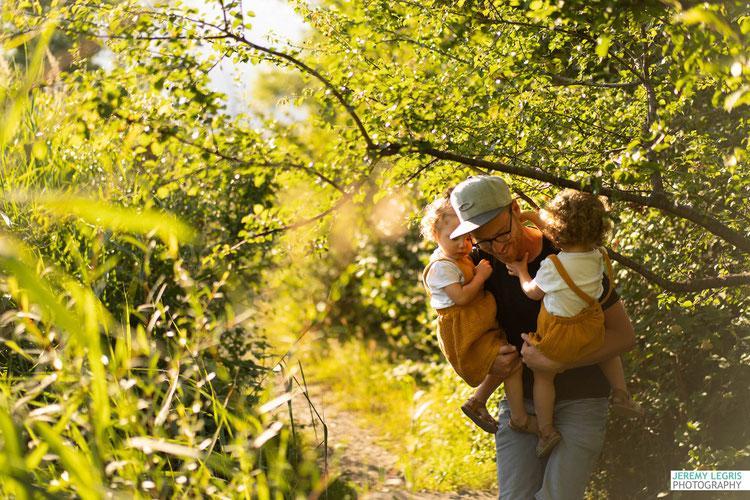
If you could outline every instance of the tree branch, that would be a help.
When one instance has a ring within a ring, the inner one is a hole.
[[[251,166],[272,167],[282,167],[286,166],[294,169],[302,170],[327,183],[340,192],[345,194],[345,191],[336,183],[313,168],[292,162],[280,163],[272,163],[250,162],[237,157],[222,153],[217,149],[213,149],[202,146],[176,135],[172,136],[178,141],[182,143],[193,147],[224,160]],[[191,173],[194,174],[210,167],[209,165]]]
[[[230,251],[234,251],[254,239],[267,236],[273,234],[303,227],[317,221],[334,212],[350,200],[362,185],[367,178],[367,176],[359,181],[350,192],[344,194],[332,207],[311,218],[277,228],[267,230],[247,237],[230,248]]]
[[[603,88],[626,88],[640,85],[641,82],[636,81],[619,83],[603,83],[575,80],[552,73],[548,72],[543,72],[543,74],[551,77],[555,81],[564,86],[583,86]]]
[[[287,54],[265,47],[261,46],[249,41],[243,36],[231,34],[229,38],[244,44],[256,51],[268,54],[274,57],[288,61],[299,69],[309,74],[321,82],[335,97],[346,109],[349,115],[351,116],[365,141],[368,149],[373,149],[376,147],[359,117],[354,108],[331,82],[317,71],[295,58]]]
[[[641,264],[631,259],[616,252],[610,248],[606,248],[611,258],[644,277],[648,281],[654,283],[663,289],[675,293],[681,293],[698,292],[709,289],[746,285],[750,284],[750,274],[733,274],[715,277],[678,282],[668,280],[663,277],[658,275]]]
[[[472,65],[472,62],[450,54],[446,52],[436,48],[430,47],[423,43],[404,36],[391,30],[374,26],[375,29],[378,29],[383,32],[388,33],[397,37],[393,40],[399,40],[411,43],[425,49],[439,54],[445,56],[445,57],[467,65]]]
[[[643,133],[644,137],[649,137],[652,133],[651,128],[656,120],[657,110],[657,101],[654,89],[650,80],[648,60],[648,50],[647,37],[645,25],[641,24],[641,36],[643,40],[643,52],[641,58],[641,63],[643,74],[642,82],[646,91],[647,101],[647,110],[646,119],[643,126]],[[664,194],[664,187],[661,173],[656,169],[651,175],[651,183],[654,194],[660,196]],[[646,144],[647,148],[647,157],[650,162],[658,165],[658,159],[653,147],[656,143],[656,140],[651,140]]]
[[[678,204],[671,200],[666,195],[658,196],[645,196],[602,186],[595,190],[595,186],[583,185],[579,182],[556,176],[540,170],[528,167],[520,167],[502,163],[473,158],[436,149],[428,145],[416,143],[413,151],[444,160],[457,162],[469,166],[473,166],[492,171],[497,171],[546,182],[561,187],[596,193],[617,200],[627,201],[659,209],[676,216],[690,221],[700,226],[746,253],[750,253],[750,239],[725,225],[717,219],[686,205]]]
[[[402,187],[406,185],[414,179],[425,170],[430,167],[434,164],[440,160],[436,158],[434,158],[422,166],[416,171],[411,174],[408,178],[401,182],[400,187]]]
[[[234,33],[213,23],[200,19],[195,19],[188,16],[172,14],[166,15],[160,12],[145,10],[132,12],[138,14],[147,14],[157,17],[177,18],[207,28],[214,30],[222,35],[211,36],[185,37],[201,40],[213,40],[230,39],[246,46],[255,51],[269,55],[274,58],[284,60],[321,82],[330,92],[345,108],[355,123],[367,145],[368,150],[377,149],[353,106],[345,98],[332,82],[317,71],[293,56],[276,50],[253,43],[243,36]],[[157,37],[139,38],[140,40],[181,39],[182,37],[168,36],[170,37]],[[99,33],[89,33],[92,37],[103,38]]]

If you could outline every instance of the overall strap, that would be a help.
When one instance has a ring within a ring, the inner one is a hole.
[[[596,300],[588,295],[579,288],[572,279],[562,264],[557,255],[551,254],[548,258],[552,261],[555,267],[562,278],[569,288],[588,304],[593,304]]]
[[[455,262],[447,258],[442,257],[430,262],[426,267],[423,272],[422,279],[423,284],[426,290],[430,296],[432,295],[429,287],[426,282],[426,278],[430,269],[436,262],[443,261],[452,262],[450,263],[456,264]]]
[[[591,297],[581,290],[573,281],[560,261],[557,255],[552,254],[548,256],[555,266],[558,272],[570,289],[586,302],[592,304],[598,301]],[[598,303],[602,304],[605,303],[610,296],[613,288],[613,270],[611,262],[605,249],[601,247],[597,247],[607,265],[609,284],[608,290],[604,298]]]

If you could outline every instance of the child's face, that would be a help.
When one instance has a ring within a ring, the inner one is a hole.
[[[469,254],[472,249],[471,239],[469,234],[457,237],[456,239],[451,239],[450,235],[456,228],[459,224],[458,217],[448,217],[438,225],[437,234],[435,235],[438,245],[445,255],[452,259],[457,260]]]

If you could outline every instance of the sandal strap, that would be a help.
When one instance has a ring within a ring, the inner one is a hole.
[[[527,432],[530,424],[531,417],[528,413],[524,422],[523,423],[519,423],[515,421],[511,418],[509,421],[509,426],[514,430],[518,432]]]
[[[620,400],[627,401],[632,399],[629,392],[627,390],[619,389],[613,389],[612,392],[612,396],[613,400]]]
[[[551,436],[559,433],[555,427],[551,424],[547,424],[542,428],[540,428],[538,433],[540,437],[544,438],[542,439],[547,439]]]
[[[468,403],[468,407],[473,411],[475,411],[479,408],[485,405],[472,396],[467,399],[465,404]]]

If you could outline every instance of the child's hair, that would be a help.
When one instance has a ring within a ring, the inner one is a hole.
[[[601,199],[593,194],[570,189],[566,189],[560,192],[541,212],[541,217],[545,225],[544,234],[557,247],[574,244],[592,244],[598,246],[603,245],[612,226],[611,221],[606,217],[607,209]]]
[[[448,217],[457,217],[450,201],[450,194],[454,188],[449,188],[442,196],[425,207],[423,217],[420,224],[420,232],[423,238],[429,241],[436,241],[434,236]]]

